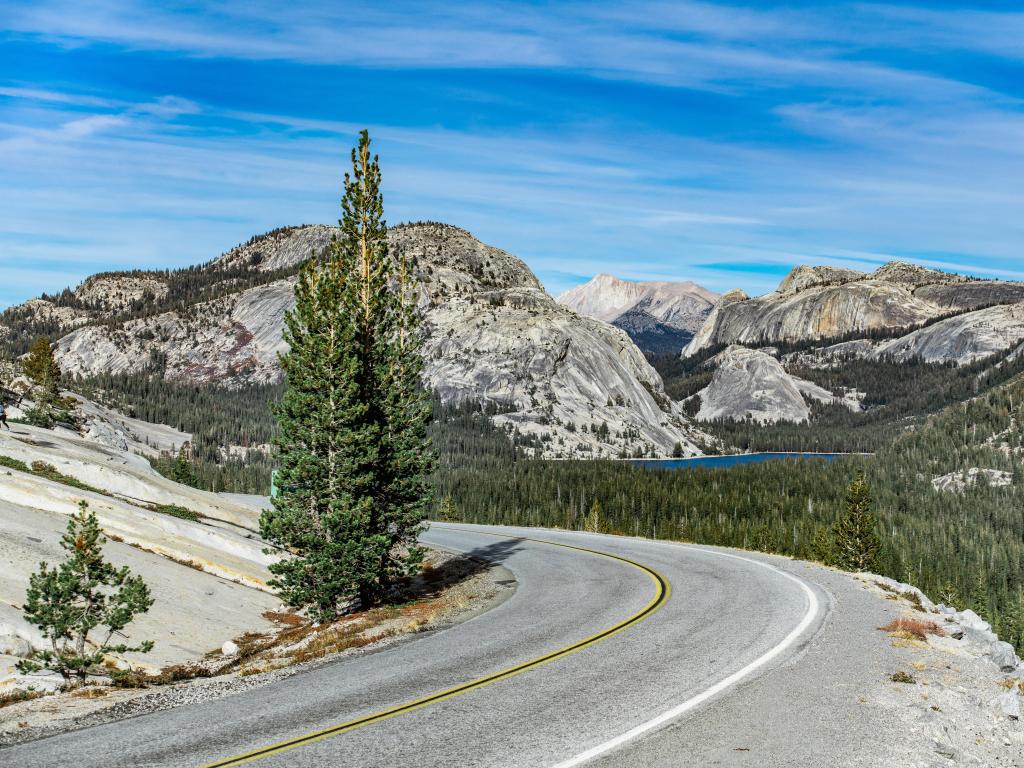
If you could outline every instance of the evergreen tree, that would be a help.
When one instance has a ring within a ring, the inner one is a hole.
[[[601,505],[599,500],[595,498],[590,508],[590,510],[584,523],[584,531],[592,533],[602,533],[606,531],[606,525],[603,519]]]
[[[23,363],[23,370],[25,374],[41,392],[55,400],[59,393],[61,374],[59,367],[54,357],[49,337],[42,336],[36,339]]]
[[[968,599],[968,607],[973,610],[976,614],[987,621],[991,621],[993,617],[990,608],[990,600],[988,582],[984,572],[979,568],[974,574],[971,584]]]
[[[352,151],[353,173],[345,175],[340,236],[333,239],[327,252],[302,266],[295,291],[297,305],[286,317],[285,338],[291,349],[281,360],[288,385],[276,410],[280,431],[275,441],[282,491],[261,519],[261,532],[270,541],[287,549],[293,555],[271,566],[275,585],[288,604],[305,609],[320,620],[333,620],[354,597],[365,607],[380,602],[397,579],[415,572],[424,554],[416,542],[432,500],[429,483],[435,460],[426,435],[432,405],[422,386],[421,336],[417,318],[414,266],[403,255],[396,265],[388,251],[378,158],[370,155],[368,133],[363,130],[358,148]]]
[[[941,588],[938,594],[938,598],[941,603],[954,608],[959,608],[962,602],[959,590],[953,581],[947,580]]]
[[[443,521],[453,521],[458,519],[458,513],[451,496],[446,494],[441,501],[438,513],[438,518]]]
[[[176,482],[193,487],[199,487],[199,480],[195,470],[184,445],[182,445],[178,452],[170,471],[170,479]]]
[[[845,514],[838,519],[833,527],[834,553],[835,564],[844,569],[854,571],[870,571],[876,567],[880,548],[880,540],[876,531],[877,523],[872,511],[873,501],[864,473],[860,471],[847,489],[845,501]]]
[[[810,555],[812,559],[827,565],[833,565],[835,561],[835,542],[830,530],[825,527],[816,527],[811,543],[811,550]]]
[[[70,519],[60,545],[68,554],[67,559],[53,570],[43,561],[39,571],[31,575],[24,608],[25,618],[40,629],[51,645],[50,649],[38,651],[17,666],[24,674],[48,668],[58,672],[68,680],[75,676],[81,683],[91,674],[100,674],[105,654],[150,651],[154,645],[150,640],[133,647],[123,644],[111,644],[111,639],[128,625],[137,613],[145,613],[154,602],[142,577],[132,575],[127,567],[118,569],[104,560],[101,551],[105,540],[95,515],[82,500],[79,512]],[[101,640],[94,639],[89,633],[100,627]]]

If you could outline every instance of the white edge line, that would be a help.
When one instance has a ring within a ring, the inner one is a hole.
[[[754,564],[773,571],[798,584],[804,592],[808,603],[808,609],[803,618],[783,640],[767,652],[750,663],[702,692],[659,715],[609,740],[556,764],[551,768],[573,768],[609,752],[657,728],[691,710],[749,675],[772,660],[792,645],[816,618],[819,608],[818,598],[808,584],[796,576],[764,562],[740,556],[697,547],[688,547],[684,548],[717,556],[731,558]]]

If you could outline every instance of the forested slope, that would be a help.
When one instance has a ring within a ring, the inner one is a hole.
[[[1024,649],[1024,475],[1021,468],[1023,378],[1019,376],[976,399],[950,407],[883,447],[875,458],[850,458],[828,463],[816,460],[775,462],[713,470],[652,470],[616,461],[543,461],[462,450],[463,461],[446,466],[439,476],[440,497],[448,496],[457,515],[466,521],[582,528],[595,500],[599,502],[606,527],[615,532],[763,550],[812,559],[821,557],[820,540],[841,510],[846,487],[858,469],[864,469],[875,495],[883,546],[880,569],[885,575],[914,583],[936,599],[951,599],[991,619],[1001,636]],[[1009,486],[975,485],[960,493],[937,491],[930,482],[935,477],[972,467],[1001,469],[1012,473]]]

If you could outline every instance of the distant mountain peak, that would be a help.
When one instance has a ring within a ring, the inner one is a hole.
[[[720,296],[691,281],[630,281],[605,273],[599,273],[586,283],[563,292],[556,300],[580,314],[609,322],[625,330],[643,351],[656,353],[675,351],[685,345],[704,321]]]

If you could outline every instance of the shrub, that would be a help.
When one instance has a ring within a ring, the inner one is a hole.
[[[919,640],[926,640],[928,635],[945,636],[946,632],[940,625],[933,621],[910,618],[898,618],[879,628],[882,631],[897,633],[905,633]]]

